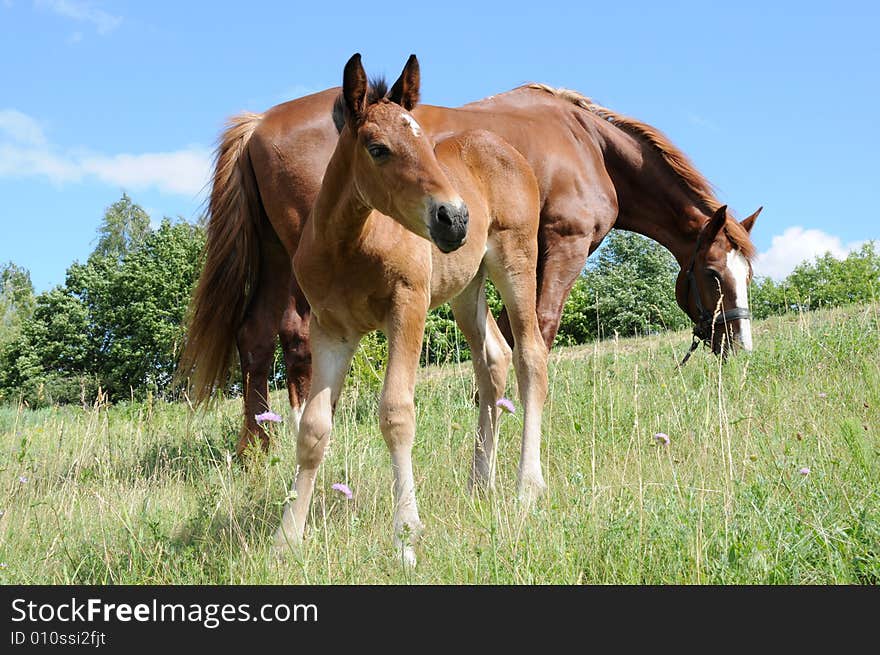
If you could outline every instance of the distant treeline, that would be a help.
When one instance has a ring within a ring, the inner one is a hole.
[[[68,268],[65,283],[35,296],[29,272],[11,262],[0,268],[0,400],[37,406],[55,403],[91,403],[100,390],[109,400],[176,395],[172,378],[185,335],[183,326],[191,291],[200,273],[204,226],[166,219],[154,230],[146,212],[125,195],[105,211],[96,248],[85,263],[74,263]],[[580,344],[613,335],[630,336],[688,327],[690,322],[674,301],[674,285],[679,265],[661,245],[632,233],[614,230],[577,281],[566,304],[556,344]],[[758,277],[750,288],[750,306],[757,319],[788,312],[876,301],[880,287],[880,255],[871,241],[842,261],[828,254],[800,265],[782,283]],[[444,363],[469,358],[467,346],[446,305],[429,314],[422,363]],[[386,350],[381,335],[367,338],[355,364],[355,373],[376,377]],[[277,352],[273,381],[283,385],[283,360]],[[497,315],[501,305],[496,292],[489,286],[489,304]],[[240,386],[240,377],[232,375],[229,390],[234,393]]]

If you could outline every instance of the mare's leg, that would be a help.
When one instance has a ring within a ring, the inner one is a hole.
[[[309,399],[305,406],[297,439],[297,471],[294,485],[295,499],[285,506],[281,524],[275,536],[275,546],[280,548],[301,543],[318,467],[323,459],[332,428],[333,411],[359,340],[346,340],[324,331],[313,317],[310,323],[313,350],[314,378]]]
[[[537,288],[536,308],[541,334],[547,349],[551,349],[558,331],[564,305],[573,286],[583,269],[590,254],[598,247],[613,225],[617,215],[617,204],[610,192],[597,189],[587,198],[578,197],[557,199],[542,210],[538,239]],[[512,334],[506,307],[499,319],[499,325],[508,342],[512,343]]]
[[[240,456],[244,450],[258,439],[263,449],[268,449],[269,441],[267,434],[255,420],[255,416],[268,410],[268,375],[273,359],[278,328],[285,305],[288,281],[292,274],[289,257],[280,242],[263,242],[260,252],[261,261],[258,284],[236,335],[242,374],[244,409],[244,422],[237,446],[237,452]]]
[[[298,433],[302,413],[309,394],[312,372],[312,365],[309,335],[310,307],[296,282],[295,277],[291,276],[291,292],[281,321],[280,338],[285,361],[288,394],[291,410],[291,429],[294,436]]]
[[[540,465],[541,419],[548,386],[547,365],[547,351],[541,336],[535,311],[535,276],[536,242],[505,231],[497,236],[496,245],[490,248],[486,259],[490,277],[495,283],[507,309],[514,338],[513,356],[523,414],[523,433],[518,483],[518,492],[522,500],[529,501],[541,494],[546,487]]]
[[[576,222],[576,228],[570,232],[560,231],[558,223],[542,225],[539,234],[540,252],[544,253],[544,258],[540,265],[537,280],[537,294],[536,311],[542,338],[547,350],[551,349],[558,331],[564,305],[573,286],[584,267],[589,255],[602,239],[595,241],[593,227],[585,221]]]
[[[418,514],[412,466],[412,450],[415,432],[414,388],[423,336],[427,305],[425,298],[413,293],[406,297],[398,297],[388,319],[386,332],[389,345],[389,356],[379,409],[380,427],[391,457],[394,481],[394,515],[393,519],[394,543],[405,564],[414,566],[416,558],[413,545],[424,528]]]
[[[471,479],[472,490],[484,489],[489,490],[494,489],[497,441],[500,411],[495,402],[503,396],[511,358],[511,350],[501,334],[486,304],[485,291],[485,270],[481,267],[479,274],[458,297],[452,300],[451,305],[457,323],[468,343],[477,383],[479,410],[479,420],[476,438]]]

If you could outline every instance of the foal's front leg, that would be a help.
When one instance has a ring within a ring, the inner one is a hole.
[[[299,545],[303,538],[306,519],[318,469],[329,441],[332,424],[333,410],[358,343],[356,339],[347,340],[328,333],[320,327],[313,314],[310,324],[312,343],[314,376],[309,398],[304,409],[297,438],[297,469],[294,487],[294,500],[285,506],[281,525],[276,533],[275,544],[278,549]]]
[[[414,388],[422,342],[427,306],[426,298],[411,294],[415,297],[398,298],[389,318],[386,330],[389,344],[389,356],[380,405],[380,427],[391,456],[394,480],[394,544],[406,565],[414,565],[416,561],[414,545],[423,528],[418,514],[412,466],[412,450],[415,432]]]

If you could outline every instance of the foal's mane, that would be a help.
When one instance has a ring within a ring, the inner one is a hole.
[[[367,94],[366,98],[367,106],[371,105],[386,97],[388,90],[388,86],[387,82],[383,76],[371,77],[369,81]],[[332,110],[332,117],[338,133],[341,132],[345,123],[344,114],[344,100],[341,90],[334,102]]]
[[[540,83],[531,83],[519,88],[529,88],[544,91],[569,102],[597,116],[613,125],[622,131],[648,144],[657,152],[688,191],[702,204],[710,216],[722,205],[715,196],[711,184],[694,166],[687,156],[669,140],[667,136],[652,126],[623,115],[596,103],[579,92],[570,89],[556,88]],[[729,211],[724,230],[732,244],[748,259],[752,259],[756,254],[756,249],[747,231],[732,217]]]

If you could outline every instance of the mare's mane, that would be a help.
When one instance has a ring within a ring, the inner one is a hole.
[[[623,115],[596,103],[579,92],[563,88],[555,88],[541,83],[531,83],[519,87],[544,91],[569,102],[597,116],[651,147],[671,170],[687,191],[691,193],[710,217],[721,205],[715,196],[710,183],[694,166],[687,156],[669,140],[667,136],[653,126]],[[756,253],[756,248],[752,242],[748,233],[729,213],[725,225],[725,233],[733,245],[748,259],[752,259]]]

